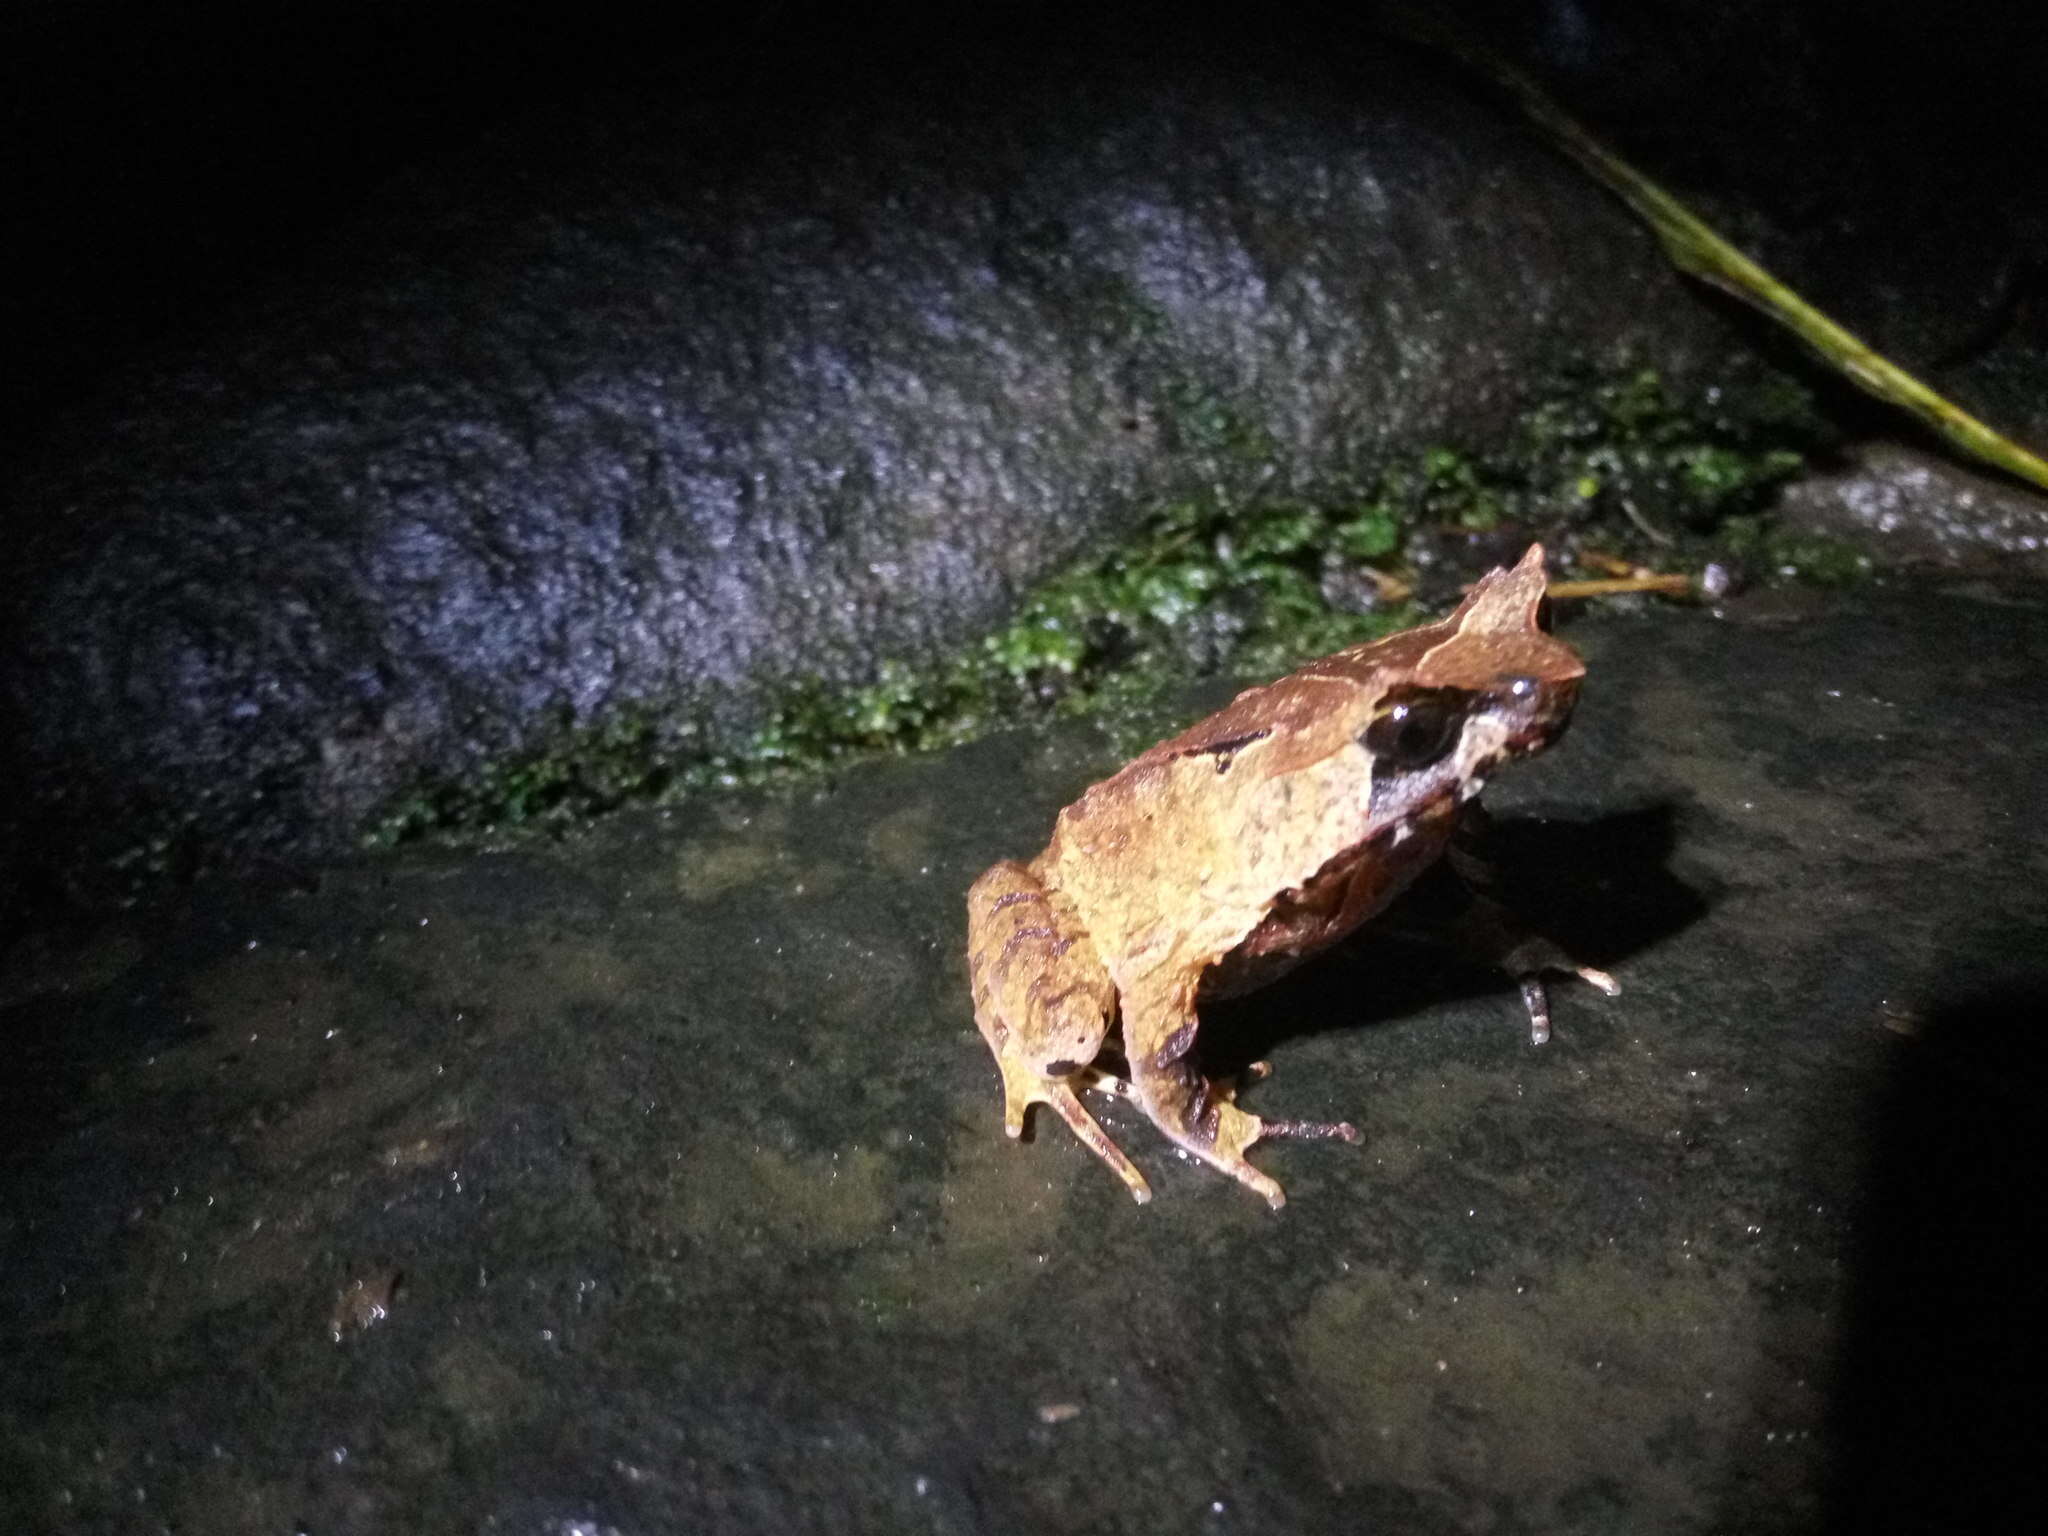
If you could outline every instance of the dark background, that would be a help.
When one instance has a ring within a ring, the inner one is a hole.
[[[803,3],[674,9],[663,16],[603,5],[528,9],[366,0],[285,7],[217,4],[159,8],[39,1],[8,7],[0,29],[10,150],[6,201],[17,275],[4,291],[5,409],[17,439],[93,396],[128,361],[206,333],[249,287],[309,263],[382,182],[502,128],[619,92],[682,92],[750,132],[850,96],[888,101],[925,75],[1051,69],[1076,50],[1127,53],[1134,76],[1166,49],[1298,48],[1316,58],[1375,43],[1369,7],[1277,6],[1210,20],[1184,7],[1085,7],[1038,3],[848,7]],[[2048,9],[1986,0],[1935,6],[1908,0],[1621,0],[1541,4],[1468,2],[1458,8],[1642,163],[1742,222],[1794,279],[1879,331],[1889,324],[1879,291],[1934,286],[1952,295],[1953,331],[1893,339],[1908,350],[1981,348],[2014,323],[2048,329],[2048,202],[2038,194],[2048,138],[2039,85],[2048,69]]]

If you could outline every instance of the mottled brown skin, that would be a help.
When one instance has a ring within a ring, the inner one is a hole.
[[[1236,1107],[1234,1085],[1206,1079],[1189,1056],[1199,1025],[1197,998],[1250,989],[1342,938],[1375,914],[1444,852],[1487,775],[1499,762],[1541,750],[1565,728],[1584,669],[1577,655],[1539,625],[1545,579],[1541,546],[1533,546],[1516,567],[1491,571],[1447,619],[1323,658],[1274,683],[1247,691],[1218,713],[1146,752],[1062,811],[1047,849],[1027,865],[1005,860],[988,870],[969,892],[969,960],[977,1022],[1002,1072],[1007,1133],[1020,1137],[1029,1105],[1047,1103],[1143,1202],[1147,1181],[1080,1104],[1079,1089],[1130,1097],[1170,1140],[1281,1206],[1281,1187],[1246,1161],[1245,1149],[1263,1136],[1359,1138],[1350,1124],[1261,1119]],[[1538,1043],[1549,1032],[1539,970],[1568,969],[1611,992],[1615,984],[1499,921],[1489,921],[1489,944],[1522,982]],[[1107,1033],[1120,1016],[1128,1080],[1097,1063]]]

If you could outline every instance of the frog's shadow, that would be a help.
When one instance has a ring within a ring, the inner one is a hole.
[[[1694,923],[1710,909],[1709,897],[1680,880],[1668,867],[1677,833],[1677,806],[1671,802],[1656,802],[1589,820],[1527,811],[1496,816],[1486,850],[1501,879],[1500,897],[1519,919],[1582,963],[1606,968]],[[1501,971],[1462,954],[1441,933],[1444,915],[1460,905],[1460,887],[1441,864],[1357,934],[1265,988],[1241,997],[1205,1003],[1198,1049],[1205,1069],[1223,1075],[1262,1058],[1288,1038],[1391,1021],[1460,998],[1515,995],[1516,987]],[[1553,992],[1580,984],[1567,977],[1552,977]]]

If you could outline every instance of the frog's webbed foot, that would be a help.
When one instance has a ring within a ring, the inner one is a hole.
[[[1460,948],[1504,972],[1517,983],[1530,1020],[1532,1044],[1543,1045],[1551,1038],[1551,1022],[1548,993],[1544,977],[1549,974],[1573,975],[1611,997],[1619,994],[1620,984],[1606,971],[1580,964],[1552,940],[1527,930],[1513,913],[1490,897],[1475,894],[1453,930]]]
[[[1453,923],[1453,937],[1461,949],[1501,970],[1518,984],[1530,1020],[1532,1044],[1543,1045],[1551,1038],[1551,1022],[1545,974],[1573,975],[1610,997],[1618,995],[1621,986],[1608,972],[1578,963],[1555,942],[1531,930],[1496,896],[1500,877],[1483,850],[1492,822],[1477,800],[1461,808],[1459,824],[1448,861],[1467,893],[1467,907]]]
[[[1258,1140],[1278,1138],[1360,1140],[1359,1132],[1350,1123],[1264,1118],[1246,1112],[1235,1104],[1238,1079],[1209,1080],[1184,1061],[1140,1076],[1133,1093],[1154,1123],[1179,1147],[1260,1194],[1275,1210],[1285,1205],[1285,1195],[1278,1183],[1249,1163],[1244,1152]],[[1252,1080],[1268,1075],[1271,1067],[1261,1061],[1247,1068],[1241,1077]]]
[[[1136,1201],[1149,1202],[1152,1193],[1145,1178],[1081,1103],[1075,1088],[1092,1088],[1117,1096],[1129,1096],[1129,1084],[1089,1066],[1062,1078],[1044,1077],[1024,1065],[998,1057],[1005,1097],[1005,1133],[1013,1140],[1021,1139],[1025,1133],[1027,1112],[1032,1104],[1044,1104],[1058,1114],[1084,1146],[1095,1153],[1120,1178]]]

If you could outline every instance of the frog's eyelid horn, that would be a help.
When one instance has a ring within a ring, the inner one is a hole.
[[[1501,567],[1488,572],[1472,588],[1450,618],[1459,633],[1548,629],[1542,618],[1547,580],[1544,549],[1540,543],[1533,543],[1514,567]]]

